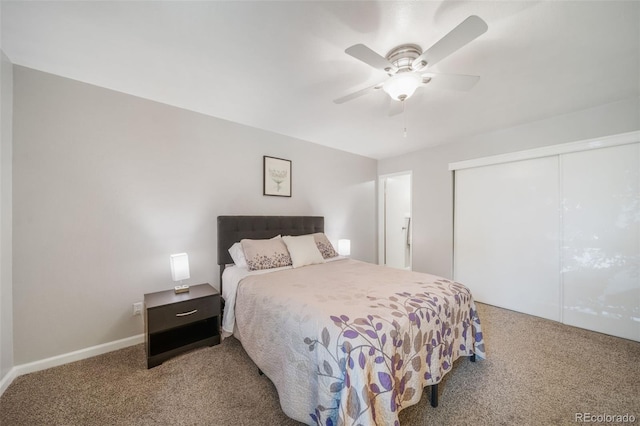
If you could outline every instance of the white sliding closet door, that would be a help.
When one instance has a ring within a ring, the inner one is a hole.
[[[571,325],[633,340],[640,341],[640,131],[449,164],[455,173],[454,242],[454,279],[468,285],[478,301],[562,322]]]
[[[455,173],[454,260],[454,278],[470,288],[476,300],[493,305],[559,321],[560,317],[559,232],[560,222],[558,218],[559,191],[558,180],[558,157],[547,157],[458,170]]]
[[[633,144],[561,155],[561,174],[563,185],[563,269],[564,304],[563,323],[640,341],[640,144]]]

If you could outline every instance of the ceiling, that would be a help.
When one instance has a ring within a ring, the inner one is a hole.
[[[1,1],[2,48],[13,63],[273,132],[378,159],[390,157],[474,135],[560,115],[640,95],[640,2],[596,1],[380,1],[268,1],[135,2]],[[470,15],[478,15],[488,23],[489,31],[432,67],[435,72],[480,75],[480,82],[469,92],[449,91],[426,85],[407,101],[405,113],[388,117],[390,98],[380,90],[337,106],[332,100],[385,79],[386,75],[344,53],[345,48],[361,42],[383,56],[396,45],[412,43],[428,48]]]

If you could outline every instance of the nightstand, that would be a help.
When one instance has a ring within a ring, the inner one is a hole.
[[[221,304],[220,295],[210,284],[201,284],[190,287],[189,292],[176,294],[173,289],[144,295],[145,313],[145,343],[148,369],[156,366],[173,356],[201,346],[212,346],[220,343],[220,320]]]

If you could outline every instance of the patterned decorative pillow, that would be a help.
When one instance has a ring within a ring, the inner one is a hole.
[[[236,266],[244,268],[248,268],[248,266],[243,248],[240,242],[235,242],[228,250],[232,258],[233,262]],[[277,235],[271,239],[281,238],[281,235]]]
[[[242,239],[241,243],[249,269],[256,270],[268,269],[292,265],[292,260],[285,244],[281,237],[267,240],[258,240]]]
[[[313,236],[317,247],[324,259],[331,258],[338,256],[338,253],[324,233],[314,233]]]

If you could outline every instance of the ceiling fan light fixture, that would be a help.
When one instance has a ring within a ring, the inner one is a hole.
[[[399,73],[393,76],[386,81],[383,86],[383,89],[392,99],[402,101],[412,96],[415,91],[422,83],[422,79],[420,75],[409,72],[402,73]]]
[[[440,61],[474,40],[486,32],[488,28],[487,23],[477,16],[471,15],[424,52],[418,44],[403,44],[395,47],[383,57],[370,48],[362,44],[357,44],[345,49],[345,53],[374,68],[385,72],[389,75],[388,79],[376,85],[350,94],[334,100],[335,104],[341,104],[347,101],[381,88],[393,99],[401,102],[412,96],[417,88],[430,82],[432,76],[423,74]],[[479,80],[478,76],[438,74],[437,83],[455,90],[468,90]]]

